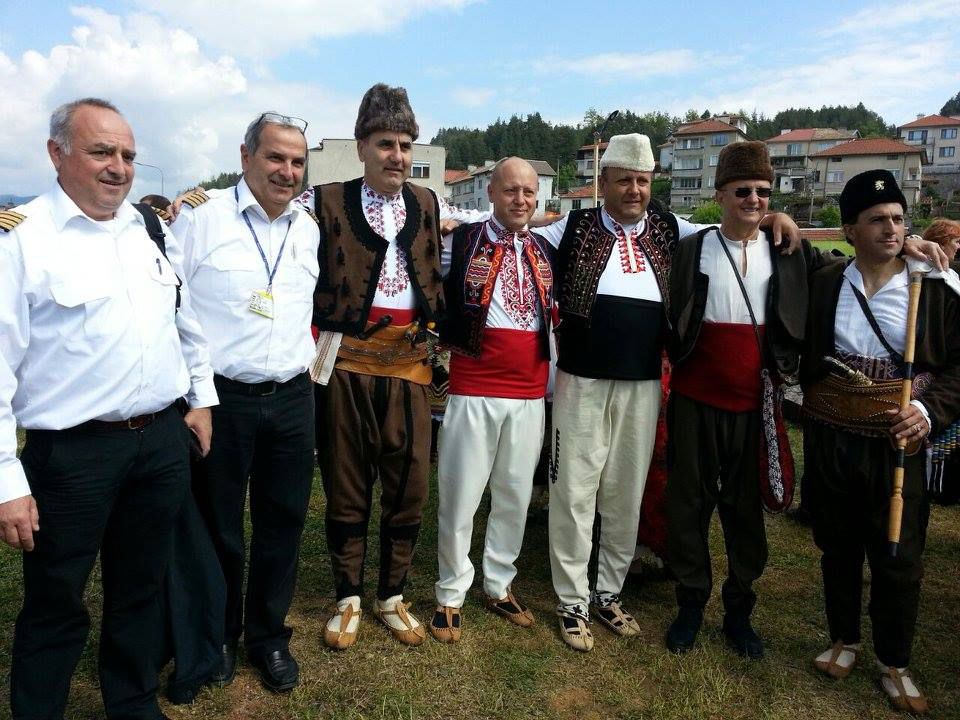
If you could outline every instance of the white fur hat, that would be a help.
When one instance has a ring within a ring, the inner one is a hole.
[[[655,164],[649,136],[637,133],[612,136],[602,157],[599,166],[601,170],[606,167],[620,168],[640,172],[650,172],[654,170]]]

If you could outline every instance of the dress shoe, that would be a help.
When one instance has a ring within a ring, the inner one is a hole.
[[[703,612],[701,608],[681,607],[676,618],[670,626],[666,634],[666,647],[673,653],[682,654],[690,651],[693,647],[702,624]]]
[[[279,649],[253,658],[252,663],[259,673],[263,685],[268,689],[274,692],[285,692],[293,689],[299,682],[299,667],[297,661],[293,658],[288,649]]]
[[[210,678],[209,684],[216,687],[225,687],[232,683],[235,677],[237,664],[237,641],[228,641],[222,646],[219,666],[213,672]]]
[[[729,646],[740,656],[753,660],[761,660],[764,656],[764,649],[762,641],[750,624],[749,617],[738,617],[727,615],[723,623],[723,631]]]

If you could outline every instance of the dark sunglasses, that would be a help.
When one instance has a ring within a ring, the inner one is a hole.
[[[758,198],[770,198],[772,193],[772,188],[760,188],[738,187],[733,192],[737,198],[746,198],[755,192]]]

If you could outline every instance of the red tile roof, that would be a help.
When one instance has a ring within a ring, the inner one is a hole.
[[[444,181],[445,184],[451,184],[470,177],[470,173],[463,170],[445,170]]]
[[[672,134],[677,135],[700,134],[727,132],[731,131],[736,132],[741,132],[738,128],[723,122],[710,119],[712,120],[705,120],[679,126]]]
[[[580,147],[579,150],[592,150],[594,146],[593,144],[588,144]],[[608,146],[608,142],[605,141],[600,143],[599,148],[600,150],[604,150]]]
[[[807,128],[805,129],[798,129],[769,138],[763,142],[770,143],[780,143],[807,142],[815,140],[838,140],[853,139],[857,137],[857,130],[851,130],[827,128]]]
[[[948,126],[960,126],[960,119],[939,115],[930,115],[905,124],[899,127],[905,129],[920,128],[925,127]]]
[[[811,158],[850,155],[912,154],[922,154],[922,147],[908,145],[902,142],[888,138],[867,138],[844,143],[810,155]]]
[[[593,198],[593,185],[587,185],[580,187],[571,189],[565,193],[560,193],[557,197],[565,199]]]

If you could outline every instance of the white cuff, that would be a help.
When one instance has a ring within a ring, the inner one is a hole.
[[[186,397],[189,407],[193,409],[208,407],[219,405],[219,400],[212,376],[192,385]]]
[[[932,424],[929,413],[923,404],[918,400],[911,400],[910,404],[918,409],[921,413],[928,426],[928,431],[933,431]]]
[[[12,463],[0,467],[0,503],[6,502],[31,495],[31,490],[28,483],[21,464],[19,460],[14,459]]]

